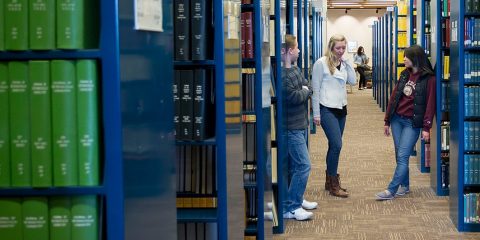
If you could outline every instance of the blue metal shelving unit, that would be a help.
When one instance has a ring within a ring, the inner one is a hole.
[[[470,119],[465,116],[465,109],[464,105],[465,99],[465,88],[466,84],[465,77],[465,54],[469,52],[479,52],[480,48],[466,48],[464,45],[465,36],[464,35],[465,29],[464,22],[465,18],[470,17],[478,18],[479,14],[470,14],[465,12],[465,0],[451,1],[451,14],[450,18],[451,22],[450,63],[450,81],[449,98],[451,99],[450,110],[450,152],[450,216],[453,222],[459,231],[480,231],[480,224],[466,223],[464,221],[466,209],[464,202],[465,194],[470,193],[480,193],[480,185],[467,185],[464,180],[465,167],[464,158],[467,153],[478,155],[480,152],[476,151],[467,151],[464,145],[465,132],[464,134],[465,121],[470,120],[478,122],[478,118]],[[479,84],[467,83],[471,86],[478,86]]]

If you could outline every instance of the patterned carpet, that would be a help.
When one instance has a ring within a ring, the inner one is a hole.
[[[326,138],[321,128],[317,128],[317,134],[311,135],[310,147],[311,151],[312,170],[305,195],[306,200],[319,202],[319,208],[313,211],[315,216],[312,220],[300,222],[293,220],[287,220],[285,234],[273,235],[276,240],[344,239],[367,240],[381,239],[402,240],[453,239],[480,239],[480,233],[459,233],[449,218],[448,197],[437,197],[429,185],[429,174],[422,174],[418,169],[416,160],[413,156],[410,161],[410,172],[411,192],[405,196],[397,198],[391,201],[376,201],[374,194],[386,188],[391,179],[394,169],[394,161],[393,139],[383,136],[383,119],[384,115],[372,97],[372,90],[359,91],[354,89],[353,93],[348,94],[348,114],[339,169],[343,186],[347,188],[350,194],[350,198],[344,199],[331,196],[325,191],[323,186],[325,178],[325,157],[327,146]]]

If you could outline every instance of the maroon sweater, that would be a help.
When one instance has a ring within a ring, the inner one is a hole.
[[[429,131],[432,125],[433,118],[435,113],[435,104],[436,100],[435,91],[435,76],[431,76],[428,80],[426,93],[427,97],[426,109],[423,122],[423,131]],[[413,117],[414,97],[415,89],[409,97],[402,93],[397,108],[395,112],[399,115],[406,117]],[[420,75],[418,71],[416,74],[410,73],[409,82],[415,84]],[[393,90],[390,99],[386,112],[389,114],[395,91],[397,91],[398,83]],[[386,114],[385,119],[385,125],[388,126],[390,125],[390,120]]]

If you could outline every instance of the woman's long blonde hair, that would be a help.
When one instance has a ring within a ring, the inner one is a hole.
[[[334,34],[329,40],[327,49],[325,53],[325,55],[327,59],[327,64],[330,72],[333,76],[336,67],[337,59],[334,53],[333,52],[334,47],[337,42],[345,41],[345,44],[347,41],[344,35],[338,34]]]

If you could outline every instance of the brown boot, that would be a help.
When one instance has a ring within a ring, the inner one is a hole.
[[[339,179],[338,175],[336,176],[330,176],[330,195],[337,196],[337,197],[346,198],[348,197],[348,193],[341,189],[340,188]]]
[[[325,171],[326,179],[325,185],[325,189],[326,191],[330,191],[330,177],[327,172],[328,171]],[[346,192],[347,192],[347,189],[342,187],[341,184],[340,180],[340,176],[338,173],[337,176],[339,179],[339,181],[340,189]]]

